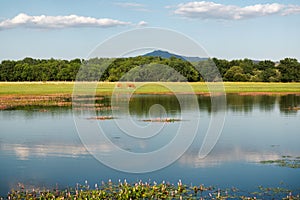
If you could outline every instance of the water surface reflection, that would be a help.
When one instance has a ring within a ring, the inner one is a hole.
[[[166,180],[173,182],[181,179],[189,183],[217,184],[221,186],[240,186],[245,188],[254,187],[261,184],[277,185],[282,181],[289,185],[299,187],[300,170],[261,165],[259,161],[281,159],[283,155],[300,156],[299,135],[300,126],[299,122],[300,116],[300,111],[292,108],[300,107],[300,95],[245,95],[227,94],[227,115],[223,131],[217,144],[211,153],[204,159],[199,159],[198,154],[201,145],[212,113],[220,111],[225,108],[210,108],[211,101],[208,96],[198,95],[200,113],[200,124],[197,136],[188,151],[176,162],[172,165],[156,172],[141,174],[130,174],[116,171],[109,168],[100,163],[89,154],[82,144],[77,134],[73,119],[71,107],[42,107],[47,112],[41,112],[41,108],[21,107],[15,110],[5,111],[0,111],[0,157],[1,161],[0,170],[1,181],[0,186],[0,195],[4,194],[11,188],[15,187],[18,182],[48,187],[58,183],[61,187],[72,186],[78,182],[82,182],[87,179],[91,182],[111,179],[115,181],[125,178],[131,181],[152,179],[157,181]],[[188,113],[189,118],[184,120],[193,120],[194,110],[189,108],[189,97],[184,101],[186,110],[181,110],[176,97],[169,95],[134,95],[130,101],[130,114],[137,123],[144,124],[139,120],[151,117],[149,110],[154,103],[164,106],[166,117],[180,117],[182,112]],[[128,151],[139,152],[153,151],[164,146],[174,135],[174,131],[179,123],[167,123],[162,135],[149,141],[143,140],[135,140],[123,134],[121,130],[112,128],[113,120],[97,121],[108,131],[108,136],[113,143]],[[110,153],[112,149],[108,146],[95,143],[93,150]],[[103,116],[112,115],[111,110],[98,110],[96,115]],[[109,96],[95,101],[109,107]],[[88,110],[83,114],[86,120],[92,116]],[[120,116],[114,120],[122,120],[122,114]]]

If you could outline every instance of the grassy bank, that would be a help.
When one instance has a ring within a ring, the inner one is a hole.
[[[121,90],[128,90],[126,89],[136,90],[136,93],[170,93],[170,89],[168,87],[174,88],[176,92],[188,93],[186,85],[187,84],[192,87],[195,93],[206,93],[209,91],[207,86],[204,82],[192,83],[164,83],[160,82],[156,83],[118,83],[100,82],[97,86],[97,94],[108,94],[112,93],[115,88]],[[73,91],[74,82],[0,82],[0,96],[7,95],[47,95],[56,94],[71,95]],[[300,83],[263,83],[241,82],[225,82],[224,86],[226,93],[300,93]],[[91,86],[91,83],[80,83],[83,88]],[[214,87],[220,85],[220,83],[209,83],[210,86]],[[215,89],[218,91],[219,89]]]

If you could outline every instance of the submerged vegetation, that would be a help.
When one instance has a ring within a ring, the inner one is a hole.
[[[75,59],[71,60],[45,59],[40,59],[26,58],[17,61],[11,60],[5,60],[0,63],[0,81],[73,81],[77,80],[84,81],[132,81],[136,82],[143,81],[164,81],[171,82],[186,81],[190,82],[205,81],[212,82],[221,80],[221,77],[224,81],[245,82],[300,82],[300,63],[295,58],[285,58],[276,63],[270,60],[254,61],[249,59],[235,60],[228,61],[228,60],[214,58],[201,60],[196,62],[190,62],[176,57],[164,58],[156,56],[136,56],[138,57],[120,58],[92,58],[88,60]]]
[[[0,110],[16,110],[41,111],[45,112],[55,109],[62,109],[87,110],[85,111],[95,110],[97,115],[95,116],[112,116],[112,111],[120,110],[120,107],[116,105],[112,105],[112,96],[108,95],[98,94],[95,96],[78,96],[74,100],[70,94],[29,95],[0,95]],[[235,112],[237,111],[250,112],[257,107],[266,111],[274,110],[278,105],[280,112],[287,114],[296,114],[299,112],[300,102],[300,94],[274,93],[264,93],[256,92],[252,93],[244,92],[246,93],[232,94],[230,93],[226,95],[227,109]],[[177,97],[174,95],[165,94],[157,95],[140,95],[139,91],[137,91],[138,96],[134,94],[130,97],[129,106],[130,114],[137,116],[141,119],[147,120],[158,117],[163,118],[179,114],[181,109]],[[208,93],[198,94],[197,97],[199,103],[200,109],[205,109],[208,113],[218,111],[211,109],[211,99]],[[159,104],[163,106],[166,111],[167,116],[148,116],[150,108],[155,104]],[[189,95],[181,95],[187,107],[190,104],[191,100]],[[121,101],[129,101],[128,96],[125,96],[117,99]],[[152,90],[155,84],[153,83],[148,91]],[[182,83],[172,83],[178,85],[179,90]],[[141,88],[143,92],[148,88]],[[236,85],[245,85],[240,83]],[[146,94],[151,94],[150,92]]]
[[[91,117],[87,119],[94,120],[107,120],[116,119],[112,116],[94,116],[96,117]]]
[[[167,122],[165,123],[177,122],[181,121],[181,119],[171,118],[156,118],[152,119],[144,119],[140,121],[147,122]]]
[[[72,105],[71,98],[69,95],[53,95],[33,96],[30,95],[26,96],[13,96],[7,95],[5,96],[0,96],[0,110],[11,110],[16,109],[19,107],[29,107],[29,106],[37,108],[39,107],[43,108],[48,107],[67,107]]]
[[[300,157],[284,156],[283,155],[281,159],[273,160],[268,160],[260,161],[261,164],[265,164],[274,165],[281,167],[296,168],[300,168]]]
[[[35,188],[26,189],[23,184],[19,184],[19,190],[12,190],[4,199],[12,200],[13,199],[33,200],[54,199],[118,199],[122,200],[137,199],[267,199],[300,199],[299,190],[295,191],[284,188],[272,188],[259,186],[256,192],[247,192],[234,187],[227,189],[221,189],[216,187],[200,185],[190,186],[183,184],[180,179],[177,184],[173,184],[163,181],[162,183],[150,182],[144,182],[140,181],[132,184],[127,183],[126,178],[124,181],[120,181],[116,184],[109,180],[108,182],[104,182],[90,186],[86,180],[84,185],[77,184],[75,188],[68,188],[59,190],[58,187],[52,190],[42,189],[33,189]]]

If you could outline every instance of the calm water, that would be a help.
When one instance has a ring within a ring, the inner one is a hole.
[[[57,186],[63,188],[70,186],[74,187],[76,183],[83,183],[87,179],[91,185],[110,179],[116,182],[125,179],[130,182],[141,180],[146,181],[150,180],[159,182],[165,180],[175,183],[180,179],[187,184],[199,184],[212,185],[223,188],[234,187],[249,190],[254,190],[260,185],[276,187],[282,185],[292,188],[300,189],[300,168],[296,169],[260,164],[259,161],[280,159],[286,155],[296,157],[300,156],[300,111],[287,109],[292,106],[300,106],[300,95],[280,95],[241,96],[231,93],[227,97],[226,118],[221,135],[216,145],[208,156],[204,159],[198,158],[198,152],[201,145],[211,117],[215,113],[222,112],[221,108],[212,111],[210,98],[205,96],[198,96],[200,112],[199,119],[199,126],[196,137],[189,149],[173,164],[157,171],[146,173],[128,173],[109,168],[90,155],[82,143],[76,130],[73,115],[72,108],[46,108],[48,112],[40,112],[40,108],[21,108],[9,111],[0,111],[0,157],[1,161],[0,170],[0,196],[4,195],[12,188],[16,188],[18,183],[23,183],[27,188],[36,187],[52,188]],[[168,95],[136,95],[130,99],[129,108],[130,115],[135,124],[143,127],[149,125],[149,122],[143,122],[142,119],[163,118],[182,118],[181,122],[165,123],[156,122],[157,126],[161,126],[157,134],[152,137],[142,139],[126,135],[116,124],[127,118],[122,111],[115,111],[118,116],[115,120],[98,121],[87,119],[95,115],[87,110],[81,114],[81,120],[86,120],[86,123],[98,123],[103,129],[112,143],[129,152],[144,153],[154,151],[163,147],[173,138],[174,134],[181,124],[193,122],[198,115],[195,110],[186,106],[182,111],[176,97]],[[111,110],[97,110],[97,115],[112,115]],[[107,97],[97,102],[110,107],[110,99]],[[109,156],[109,148],[99,148],[94,151],[106,151]],[[185,104],[189,104],[188,97]],[[164,109],[159,106],[152,106],[160,104]],[[89,129],[87,125],[87,134]]]

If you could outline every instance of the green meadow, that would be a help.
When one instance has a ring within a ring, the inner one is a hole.
[[[176,92],[181,93],[189,93],[193,92],[198,93],[209,93],[208,87],[213,89],[214,92],[223,91],[223,87],[226,93],[300,93],[300,83],[271,83],[249,82],[235,82],[213,83],[195,82],[191,83],[175,82],[119,82],[116,83],[112,82],[100,82],[96,83],[86,82],[76,83],[81,88],[89,87],[97,85],[97,94],[111,94],[115,90],[125,90],[129,89],[134,90],[135,93],[152,94],[160,94]],[[0,82],[0,95],[55,95],[55,94],[72,95],[75,82]]]

